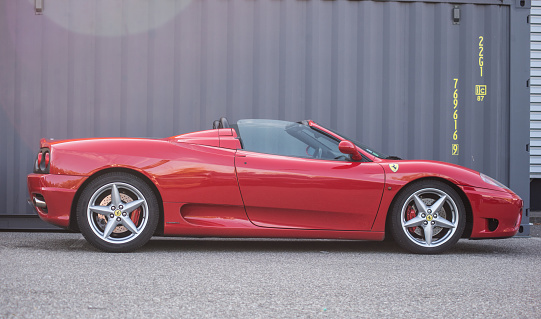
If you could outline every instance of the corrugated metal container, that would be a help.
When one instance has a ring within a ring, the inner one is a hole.
[[[111,0],[81,1],[46,0],[43,15],[35,15],[34,1],[7,0],[0,2],[0,62],[1,140],[4,153],[0,158],[0,216],[33,214],[26,204],[25,177],[30,171],[39,140],[42,136],[60,139],[99,136],[137,136],[162,137],[211,128],[212,121],[224,115],[233,121],[243,118],[267,118],[293,120],[312,119],[336,129],[384,152],[407,158],[433,159],[455,163],[481,171],[511,185],[524,199],[528,199],[527,145],[528,13],[529,2],[485,0],[450,3],[438,1],[255,0],[115,1]]]

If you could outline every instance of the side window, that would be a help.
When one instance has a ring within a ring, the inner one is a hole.
[[[272,120],[241,120],[237,123],[238,129],[238,133],[242,139],[243,149],[255,152],[295,157],[310,158],[333,160],[338,159],[345,160],[346,156],[339,151],[338,146],[339,142],[322,133],[302,124],[291,122]]]

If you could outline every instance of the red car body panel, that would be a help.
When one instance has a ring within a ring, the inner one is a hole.
[[[515,235],[518,231],[521,223],[522,213],[522,200],[518,196],[511,192],[495,194],[492,190],[474,187],[466,187],[464,190],[472,206],[472,210],[476,212],[473,217],[473,226],[471,238],[487,238],[510,237]],[[499,220],[499,224],[497,230],[491,231],[488,222],[492,219]]]
[[[41,195],[47,200],[47,209],[35,207],[38,214],[43,220],[50,223],[64,228],[68,228],[70,223],[71,204],[78,189],[87,178],[83,176],[74,176],[45,174],[32,174],[28,176],[28,187],[31,199],[36,193]]]
[[[380,240],[384,239],[384,232],[358,231],[337,231],[296,229],[259,227],[248,220],[243,208],[235,207],[215,207],[203,205],[196,205],[195,214],[198,218],[192,218],[192,212],[185,212],[184,208],[192,204],[178,203],[164,203],[164,210],[172,212],[181,212],[181,214],[165,214],[165,220],[164,235],[177,236],[207,236],[230,237],[252,237],[256,238],[271,237],[294,238],[324,238],[335,239]]]
[[[384,186],[384,176],[382,167],[376,163],[367,163],[309,159],[263,154],[250,152],[238,151],[236,161],[237,175],[247,214],[252,222],[258,226],[280,228],[343,230],[370,230],[378,210]]]
[[[373,162],[355,162],[305,159],[243,151],[235,130],[227,128],[196,132],[163,139],[112,138],[59,141],[42,140],[40,147],[50,149],[50,174],[29,174],[28,179],[29,196],[42,195],[47,204],[47,210],[36,207],[39,216],[46,221],[64,228],[74,227],[76,223],[72,218],[76,197],[88,179],[110,170],[130,170],[143,176],[156,188],[158,198],[163,204],[164,235],[196,236],[328,238],[379,240],[384,239],[386,218],[395,197],[405,185],[423,178],[439,179],[452,185],[464,195],[467,207],[471,208],[472,224],[471,238],[508,237],[517,234],[522,214],[522,200],[511,191],[483,182],[478,172],[452,164],[430,161],[401,161],[382,160],[359,149],[362,154]],[[490,230],[489,219],[496,219],[500,222],[496,230]],[[309,124],[334,136],[340,137],[310,121]],[[391,170],[390,164],[399,164],[396,171]]]
[[[487,183],[481,184],[481,179],[478,172],[454,164],[432,161],[398,161],[382,160],[378,162],[384,167],[386,178],[386,184],[380,211],[388,211],[397,192],[406,185],[414,181],[425,178],[444,180],[458,188],[463,192],[471,206],[473,217],[473,227],[470,238],[493,238],[514,236],[519,230],[522,213],[523,202],[518,196],[508,189],[498,188]],[[385,214],[379,214],[372,230],[382,231],[385,229]],[[490,231],[486,221],[491,218],[499,220],[500,225],[495,231]],[[391,163],[399,163],[399,168],[397,172],[393,172],[390,168]],[[475,185],[484,185],[480,187]]]

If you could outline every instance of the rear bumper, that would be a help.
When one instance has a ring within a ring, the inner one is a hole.
[[[520,228],[523,206],[523,201],[519,196],[510,191],[498,191],[480,188],[468,188],[464,190],[470,201],[473,213],[473,223],[472,232],[470,238],[503,238],[515,236]]]
[[[70,217],[71,209],[74,197],[81,184],[85,181],[87,177],[81,176],[56,175],[48,174],[29,174],[27,180],[28,191],[30,197],[29,202],[35,209],[41,219],[51,224],[64,228],[68,228],[70,224]]]

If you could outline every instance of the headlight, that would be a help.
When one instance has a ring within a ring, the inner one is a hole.
[[[505,189],[509,189],[509,188],[500,182],[482,173],[480,173],[480,177],[484,180],[483,181],[494,186],[497,186]]]

